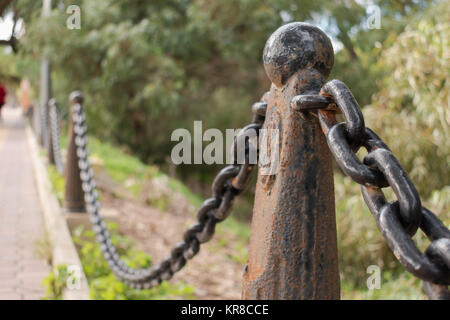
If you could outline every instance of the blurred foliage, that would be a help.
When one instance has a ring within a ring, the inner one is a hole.
[[[432,9],[425,18],[407,27],[405,31],[397,37],[388,40],[388,47],[383,53],[379,63],[380,68],[392,71],[382,80],[382,89],[374,98],[372,105],[364,110],[367,124],[380,134],[394,152],[423,196],[429,196],[433,190],[450,185],[449,165],[450,161],[450,118],[449,99],[450,85],[448,80],[450,49],[450,26],[447,19],[450,14],[450,7],[448,3]]]
[[[43,279],[42,284],[45,288],[45,294],[42,300],[63,300],[63,292],[66,286],[67,281],[70,275],[68,269],[66,265],[56,265],[47,277]]]
[[[379,289],[369,289],[366,287],[361,287],[355,286],[353,282],[341,281],[341,299],[348,300],[423,300],[427,298],[420,286],[422,286],[421,281],[410,274],[406,272],[400,274],[391,272],[389,271],[381,270],[381,281]],[[367,278],[370,275],[366,275]]]
[[[55,1],[51,17],[43,19],[35,0],[20,0],[19,9],[24,19],[26,32],[21,41],[20,54],[23,58],[19,70],[38,81],[38,68],[29,65],[37,62],[44,53],[52,62],[54,96],[65,105],[69,91],[80,89],[85,93],[89,124],[96,136],[127,146],[142,159],[164,164],[175,142],[170,142],[170,134],[176,128],[192,129],[194,120],[204,120],[204,128],[240,128],[251,118],[250,106],[270,87],[262,66],[262,50],[269,35],[282,24],[291,21],[309,21],[319,26],[344,47],[337,55],[333,75],[347,82],[362,105],[369,103],[371,95],[378,91],[376,80],[380,73],[373,62],[381,51],[374,45],[383,40],[391,33],[400,30],[411,16],[427,7],[432,1],[395,0],[388,5],[381,1],[372,1],[381,6],[382,29],[367,30],[367,5],[359,1],[253,0],[197,0],[141,1],[137,0]],[[69,30],[66,26],[66,7],[73,4],[80,5],[82,14],[80,30]],[[211,172],[217,170],[216,166],[181,166],[181,174],[197,175],[197,179],[207,181]]]
[[[50,165],[48,166],[47,167],[47,173],[54,193],[60,205],[62,205],[63,204],[65,188],[65,180],[63,175],[59,172],[58,171],[54,165]]]
[[[15,55],[6,53],[1,51],[0,52],[0,82],[7,85],[17,85],[20,79],[16,66],[17,59]]]
[[[84,230],[81,226],[73,231],[73,238],[74,242],[77,246],[80,257],[89,285],[91,298],[98,300],[136,300],[159,299],[172,299],[176,298],[187,299],[192,299],[194,290],[193,287],[180,283],[171,284],[165,281],[159,286],[151,289],[143,290],[138,290],[131,288],[116,278],[112,272],[103,256],[99,246],[95,239],[95,234],[90,230]],[[141,268],[151,266],[151,258],[146,254],[141,251],[132,249],[134,244],[132,240],[119,234],[117,224],[112,223],[108,223],[108,228],[111,234],[111,239],[122,259],[129,266],[135,268]]]

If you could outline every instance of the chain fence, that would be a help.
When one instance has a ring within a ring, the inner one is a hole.
[[[320,95],[297,96],[293,100],[294,110],[303,111],[317,109],[317,115],[331,152],[342,171],[361,186],[362,195],[388,245],[398,260],[411,274],[423,280],[425,293],[432,299],[450,299],[450,230],[429,210],[421,205],[421,200],[415,187],[402,167],[389,148],[376,133],[366,126],[360,109],[350,90],[340,80],[332,80],[323,86]],[[249,152],[252,146],[259,152],[259,145],[251,146],[251,140],[246,138],[249,130],[255,130],[257,137],[264,123],[267,106],[266,102],[257,102],[252,106],[253,116],[252,123],[242,129],[234,141],[232,150],[236,150],[238,141],[245,139],[245,162],[239,165],[234,157],[234,163],[222,169],[216,176],[212,185],[212,196],[204,201],[197,212],[197,223],[188,228],[183,235],[183,240],[174,246],[167,258],[158,264],[147,268],[137,269],[131,268],[122,261],[110,238],[110,234],[100,213],[100,203],[93,172],[89,160],[86,114],[81,103],[72,104],[72,116],[79,168],[87,211],[102,252],[111,269],[116,276],[131,287],[139,289],[147,289],[158,285],[164,280],[168,280],[199,252],[201,244],[209,241],[215,233],[215,225],[228,217],[235,197],[245,189],[255,165],[249,163]],[[59,117],[56,101],[52,99],[49,103],[49,121],[53,154],[57,170],[62,174],[64,169],[60,148]],[[411,238],[420,228],[431,242],[423,254]],[[388,202],[381,189],[391,187],[397,198],[396,202]],[[362,163],[355,153],[363,146],[367,151]],[[335,116],[340,113],[344,114],[345,122],[338,122]]]
[[[197,223],[188,228],[183,235],[183,240],[174,246],[167,258],[157,265],[141,269],[130,268],[120,259],[119,255],[110,238],[110,234],[100,213],[100,204],[93,171],[88,159],[89,152],[87,146],[88,141],[87,134],[86,116],[81,103],[72,104],[72,119],[74,123],[75,144],[77,148],[78,162],[82,184],[82,188],[85,194],[86,209],[90,216],[90,220],[104,256],[114,274],[131,287],[139,289],[148,289],[158,285],[164,280],[168,280],[186,264],[187,260],[192,259],[199,251],[201,244],[209,241],[214,234],[216,224],[225,220],[228,216],[232,207],[234,198],[244,190],[254,167],[249,161],[250,140],[246,139],[245,160],[243,164],[234,164],[227,166],[220,171],[215,178],[212,185],[212,197],[205,200],[197,211]],[[243,128],[234,141],[235,146],[240,139],[245,139],[247,131],[255,129],[257,136],[264,121],[266,107],[266,103],[256,103],[253,107],[254,116],[251,124]]]
[[[422,205],[418,192],[399,162],[388,147],[378,135],[365,125],[364,118],[359,106],[351,92],[344,83],[338,80],[331,80],[323,86],[319,95],[297,95],[292,101],[293,110],[297,112],[311,112],[317,115],[331,152],[342,171],[360,185],[363,198],[376,221],[378,228],[397,259],[409,272],[423,281],[425,293],[432,299],[450,299],[450,230],[440,221],[436,215]],[[100,203],[93,172],[89,160],[86,116],[81,101],[71,106],[76,149],[86,208],[105,259],[116,276],[133,288],[146,289],[159,285],[163,280],[168,280],[199,252],[201,244],[209,241],[215,233],[215,225],[228,217],[235,197],[244,190],[255,166],[249,162],[249,153],[252,147],[259,151],[259,145],[254,146],[248,137],[248,131],[255,130],[257,138],[263,126],[267,107],[266,102],[257,102],[252,106],[253,118],[251,123],[242,129],[233,142],[233,155],[240,140],[245,139],[245,162],[239,165],[234,156],[232,164],[225,167],[217,174],[212,185],[212,196],[204,201],[197,212],[197,223],[188,228],[183,235],[183,240],[174,246],[167,258],[155,266],[141,269],[130,268],[120,258],[117,250],[113,245],[105,223],[100,213]],[[33,123],[36,133],[47,147],[51,147],[56,168],[62,175],[64,168],[60,147],[60,118],[56,101],[52,98],[49,102],[48,123],[44,114],[35,115]],[[430,243],[424,253],[418,249],[412,238],[419,229],[428,237]],[[381,189],[391,187],[397,199],[389,203]],[[361,162],[356,154],[362,147],[368,152]],[[336,115],[341,113],[345,116],[345,122],[337,122]],[[50,129],[49,141],[42,135]],[[36,124],[38,117],[42,122]]]
[[[293,99],[294,110],[302,111],[318,109],[319,121],[331,152],[342,171],[361,186],[362,195],[388,245],[398,260],[411,274],[423,280],[425,293],[432,299],[450,299],[450,230],[429,210],[421,205],[421,200],[415,187],[402,167],[389,148],[376,133],[366,126],[361,111],[350,90],[340,80],[332,80],[323,86],[319,96],[298,96]],[[105,258],[114,274],[131,287],[139,289],[147,289],[158,285],[164,280],[168,280],[199,252],[201,244],[209,241],[215,233],[215,225],[228,217],[235,197],[245,189],[255,165],[249,163],[249,152],[251,148],[251,140],[245,140],[245,160],[243,164],[237,164],[234,157],[234,164],[225,167],[217,174],[212,185],[212,197],[205,200],[197,211],[197,223],[188,228],[183,235],[183,240],[174,246],[167,258],[157,265],[141,269],[130,268],[120,258],[117,250],[113,245],[105,223],[100,213],[100,203],[93,172],[88,157],[86,115],[80,102],[72,105],[72,116],[80,176],[85,197],[86,207],[98,242]],[[49,121],[53,156],[57,170],[63,174],[64,168],[60,148],[60,135],[58,110],[56,102],[53,98],[49,103]],[[234,141],[233,150],[236,150],[238,141],[247,137],[248,131],[255,130],[257,137],[264,123],[267,106],[266,102],[257,102],[252,106],[253,116],[252,123],[242,129]],[[412,239],[418,228],[422,230],[431,242],[423,254],[417,247]],[[397,198],[396,202],[388,202],[381,189],[391,187]],[[368,152],[361,163],[355,153],[362,147]],[[341,112],[345,118],[345,122],[338,122],[335,116]],[[259,146],[253,146],[259,153]]]

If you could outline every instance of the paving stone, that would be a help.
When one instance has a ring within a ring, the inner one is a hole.
[[[21,294],[14,292],[0,292],[0,300],[22,300],[22,298],[23,298]]]

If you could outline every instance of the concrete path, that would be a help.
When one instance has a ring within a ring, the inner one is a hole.
[[[12,109],[5,106],[0,123],[0,300],[9,299],[41,299],[44,295],[44,289],[41,281],[50,273],[50,267],[44,258],[45,252],[49,253],[51,249],[46,245],[43,219],[33,175],[33,171],[25,131],[25,121],[22,117],[20,108]]]

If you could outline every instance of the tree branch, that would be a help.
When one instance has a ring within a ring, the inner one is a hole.
[[[0,5],[0,18],[4,15],[7,8],[10,4],[13,4],[13,25],[10,39],[8,40],[0,40],[0,45],[9,45],[12,49],[14,53],[17,53],[18,49],[17,47],[18,41],[15,35],[15,31],[17,22],[19,18],[19,16],[17,8],[17,0],[1,0]]]

